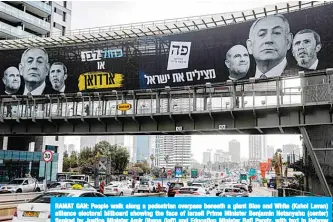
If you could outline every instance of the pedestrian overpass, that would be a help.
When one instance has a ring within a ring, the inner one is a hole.
[[[129,134],[133,135],[146,134],[267,134],[283,133],[290,134],[300,133],[299,127],[306,126],[330,125],[332,121],[332,88],[330,83],[331,75],[327,75],[325,70],[318,72],[317,78],[323,79],[322,83],[311,85],[301,85],[312,77],[306,75],[287,78],[279,78],[266,81],[261,81],[252,79],[242,82],[235,82],[229,81],[225,83],[200,85],[188,87],[147,90],[117,91],[98,93],[82,93],[61,95],[25,96],[2,97],[0,107],[0,132],[4,135],[74,135]],[[127,106],[126,110],[118,107],[123,105]],[[327,69],[328,74],[332,69]]]
[[[333,76],[332,68],[316,72],[316,76],[300,72],[298,76],[286,78],[281,77],[265,81],[252,79],[242,82],[229,81],[224,83],[199,85],[189,87],[173,88],[167,87],[162,89],[126,91],[114,91],[99,93],[85,93],[37,96],[22,96],[2,97],[0,107],[0,131],[4,136],[63,135],[114,135],[121,134],[136,135],[159,134],[279,134],[301,134],[306,148],[304,152],[305,156],[309,156],[312,164],[307,159],[306,163],[309,167],[313,164],[316,174],[319,178],[321,186],[316,188],[331,196],[332,183],[331,178],[332,159],[333,133],[333,121],[332,114],[333,106],[332,87],[331,80]],[[317,84],[308,84],[313,81]]]

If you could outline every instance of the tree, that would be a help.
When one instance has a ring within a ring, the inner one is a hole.
[[[70,158],[68,157],[68,153],[66,157],[64,154],[63,163],[63,172],[68,172],[70,168]]]
[[[162,170],[161,169],[157,167],[153,167],[152,169],[152,173],[155,177],[159,178],[161,174]]]
[[[84,147],[80,152],[78,158],[78,162],[81,167],[92,167],[94,164],[94,158],[93,151],[91,147]]]
[[[111,153],[112,164],[113,163],[112,165],[115,171],[121,173],[125,170],[127,165],[128,165],[130,156],[126,148],[122,147],[116,149],[113,156]]]
[[[78,166],[78,156],[76,151],[72,151],[71,155],[70,156],[70,167],[73,168],[77,168]]]
[[[143,171],[143,173],[148,174],[150,171],[150,167],[148,165],[147,161],[145,161],[137,163],[133,166],[141,168]]]

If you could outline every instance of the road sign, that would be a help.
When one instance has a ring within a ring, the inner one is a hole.
[[[167,186],[170,186],[172,184],[169,182],[168,181]]]
[[[175,178],[181,178],[183,175],[183,171],[182,167],[175,167]]]
[[[196,169],[192,169],[191,172],[191,178],[197,178],[198,176],[198,170]]]
[[[106,172],[107,170],[107,166],[106,168],[107,162],[107,158],[105,157],[100,157],[98,165],[98,170],[101,172]]]
[[[44,162],[51,162],[53,158],[53,152],[49,150],[45,150],[43,153],[43,158]]]

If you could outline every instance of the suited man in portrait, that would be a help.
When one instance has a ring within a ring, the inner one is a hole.
[[[290,31],[290,26],[288,20],[282,15],[278,14],[276,15],[272,15],[265,17],[260,18],[253,23],[250,29],[249,38],[246,43],[248,51],[254,57],[256,64],[256,68],[254,76],[257,79],[263,79],[280,76],[283,74],[288,65],[286,57],[288,50],[291,48],[293,35]]]
[[[43,48],[29,48],[23,52],[19,66],[20,73],[23,78],[24,82],[24,90],[23,95],[36,95],[51,94],[56,92],[48,85],[47,85],[45,81],[49,71],[49,59],[47,51]]]
[[[309,29],[303,29],[296,34],[293,41],[292,47],[292,51],[293,55],[297,62],[297,64],[303,71],[316,70],[325,69],[325,68],[319,60],[318,58],[318,54],[322,48],[321,40],[319,34],[313,30]]]
[[[66,89],[65,81],[67,78],[67,67],[62,63],[60,62],[56,62],[52,64],[50,70],[49,79],[53,89],[58,92],[61,93],[63,93],[67,92]]]
[[[16,67],[12,66],[9,67],[4,70],[4,75],[2,80],[4,84],[4,92],[3,94],[9,95],[13,95],[17,94],[22,93],[20,89],[22,88],[21,85],[21,77],[19,71]]]
[[[228,50],[226,54],[225,64],[229,71],[229,79],[232,80],[240,80],[245,78],[249,70],[250,66],[250,61],[249,54],[246,48],[242,45],[235,45]]]

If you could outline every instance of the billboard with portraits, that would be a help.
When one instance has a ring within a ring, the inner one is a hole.
[[[125,41],[116,43],[111,41],[77,46],[73,45],[48,48],[40,48],[36,47],[17,50],[0,50],[0,72],[3,80],[0,85],[1,95],[37,95],[67,93],[121,90],[142,89],[172,87],[210,83],[224,82],[230,79],[235,81],[248,79],[252,77],[259,79],[267,79],[279,76],[297,75],[299,71],[319,70],[333,67],[333,30],[333,3],[284,14],[270,15],[266,17],[222,27],[218,27],[178,34],[156,37],[155,52],[150,54],[142,51],[144,47],[135,47],[135,42],[140,40],[131,40],[133,45],[126,45]]]

